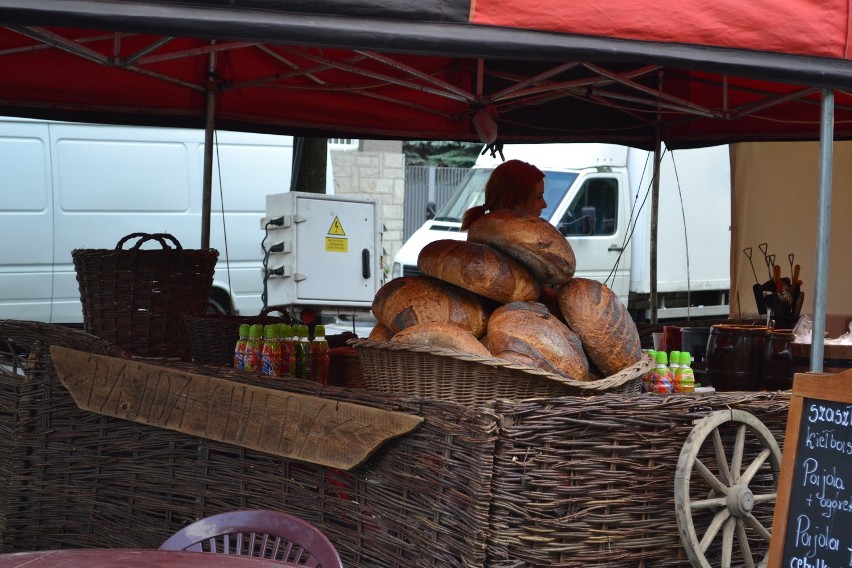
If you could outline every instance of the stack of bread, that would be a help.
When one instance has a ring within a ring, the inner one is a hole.
[[[434,346],[499,358],[537,368],[575,380],[586,381],[608,376],[638,362],[642,354],[638,332],[625,307],[610,289],[597,281],[574,277],[576,265],[574,253],[567,239],[546,221],[534,215],[507,210],[487,213],[471,225],[466,240],[438,240],[424,247],[418,258],[419,275],[397,278],[384,285],[376,294],[371,308],[378,322],[368,339]]]

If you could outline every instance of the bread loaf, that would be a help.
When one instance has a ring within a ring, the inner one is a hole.
[[[368,340],[372,341],[381,342],[385,342],[390,341],[391,337],[393,336],[393,332],[386,326],[378,322],[373,328],[368,336]]]
[[[540,286],[527,269],[510,257],[485,244],[447,239],[443,239],[428,244],[419,253],[417,265],[421,272],[458,286],[476,294],[495,300],[503,304],[515,301],[530,301],[539,298]]]
[[[529,270],[538,281],[547,284],[561,284],[567,282],[575,272],[576,262],[573,250],[567,240],[558,230],[545,220],[534,215],[511,210],[496,210],[480,217],[468,229],[468,241],[489,245],[513,258]]]
[[[408,327],[394,335],[390,341],[394,343],[404,343],[422,345],[456,350],[483,356],[490,356],[488,350],[468,331],[450,323],[424,323]]]
[[[558,297],[560,309],[568,325],[578,333],[588,357],[601,372],[607,376],[617,372],[637,362],[642,354],[638,331],[625,306],[609,288],[598,281],[582,278],[573,278],[559,290]]]
[[[486,311],[478,297],[472,293],[452,284],[427,275],[418,275],[396,278],[387,283],[378,290],[372,304],[372,311],[378,322],[389,328],[394,333],[420,323],[451,323],[469,331],[477,338],[485,333],[487,317]]]
[[[544,305],[536,302],[514,302],[496,309],[489,319],[487,333],[492,355],[581,381],[588,380],[588,362],[579,338],[571,329],[551,314]]]

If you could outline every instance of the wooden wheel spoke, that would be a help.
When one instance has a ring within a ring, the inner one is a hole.
[[[714,491],[722,495],[727,495],[728,491],[728,487],[711,472],[700,460],[696,458],[694,464],[696,468],[704,479],[709,483]]]
[[[770,451],[768,448],[764,448],[752,462],[740,478],[740,484],[744,485],[748,485],[755,475],[770,456]]]
[[[722,482],[727,484],[729,486],[733,484],[733,480],[728,465],[727,458],[719,429],[717,428],[713,430],[713,444],[720,475]]]
[[[716,498],[711,498],[693,501],[689,503],[690,510],[698,510],[715,507],[725,507],[727,504],[727,498],[723,496]]]
[[[777,497],[777,493],[766,493],[768,494],[753,495],[754,502],[755,504],[775,502]]]
[[[736,523],[737,533],[737,539],[741,548],[746,568],[755,568],[755,566],[747,536],[744,523],[741,519],[737,519]]]
[[[763,539],[768,543],[771,539],[771,535],[770,531],[763,526],[750,512],[742,519],[758,532]]]
[[[745,443],[746,425],[744,424],[740,424],[737,429],[733,451],[731,465],[732,483],[736,483],[740,476]]]
[[[726,521],[724,525],[722,537],[722,553],[721,564],[722,568],[730,568],[733,550],[734,534],[736,526],[736,519],[733,517],[729,517]]]
[[[699,544],[699,548],[702,554],[706,553],[707,550],[714,539],[724,524],[731,516],[730,512],[726,508],[718,511],[711,522],[706,531]]]

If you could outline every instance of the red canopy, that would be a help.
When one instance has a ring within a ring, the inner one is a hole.
[[[835,138],[852,138],[852,71],[849,6],[845,0],[789,0],[783,3],[744,3],[739,0],[655,0],[609,1],[519,0],[209,0],[203,4],[186,0],[0,0],[0,114],[104,122],[204,127],[208,88],[216,94],[216,127],[326,137],[480,140],[471,118],[480,110],[494,118],[499,141],[607,141],[649,147],[658,134],[674,148],[744,140],[816,140],[819,130],[819,88],[836,89]]]

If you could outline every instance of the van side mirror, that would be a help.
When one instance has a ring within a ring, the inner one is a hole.
[[[432,201],[428,201],[426,207],[426,220],[433,220],[436,215],[436,203]]]
[[[581,207],[581,234],[591,236],[595,234],[596,222],[596,208],[589,206]]]

